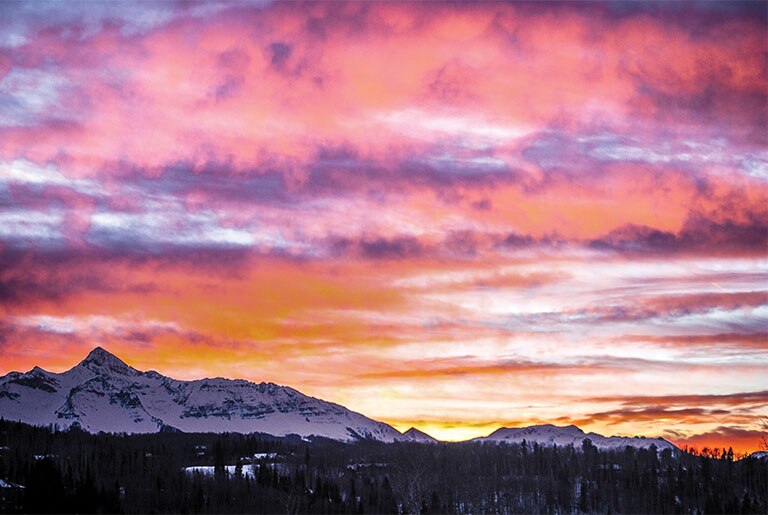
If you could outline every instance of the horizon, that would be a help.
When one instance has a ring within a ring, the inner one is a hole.
[[[285,385],[403,430],[414,427],[441,440],[463,441],[497,429],[551,423],[606,435],[659,436],[680,446],[729,448],[746,454],[760,449],[768,407],[768,16],[762,2],[407,3],[369,2],[242,2],[11,2],[0,6],[0,375],[34,366],[58,372],[92,347],[103,346],[132,366],[184,380],[214,376]]]
[[[733,446],[721,447],[704,445],[700,448],[694,445],[690,446],[685,443],[680,445],[674,441],[659,435],[641,436],[630,434],[602,434],[584,430],[575,424],[561,425],[545,422],[541,422],[537,424],[524,426],[499,426],[493,429],[489,433],[477,435],[464,439],[442,439],[434,437],[417,426],[412,426],[406,429],[394,428],[402,434],[415,430],[432,438],[441,443],[466,443],[478,438],[488,437],[503,429],[524,429],[536,427],[553,427],[559,429],[575,428],[581,431],[587,436],[594,433],[598,436],[611,437],[615,436],[622,437],[658,439],[666,440],[674,445],[681,451],[691,451],[695,453],[708,450],[718,452]],[[162,374],[162,372],[153,369],[147,370],[138,369],[101,345],[91,348],[88,354],[72,366],[59,371],[53,371],[37,366],[25,373],[31,372],[35,369],[41,369],[45,372],[56,374],[62,374],[74,369],[81,365],[91,357],[95,352],[100,351],[118,360],[130,368],[140,373],[155,372]],[[257,385],[257,382],[245,378],[216,376],[218,377],[202,377],[181,380],[188,381],[224,380],[231,381],[247,381]],[[756,452],[738,448],[733,449],[737,459],[745,458]],[[286,384],[272,383],[279,387],[292,387]],[[180,380],[174,377],[164,376],[174,380]],[[319,399],[325,401],[334,402],[329,399]],[[298,392],[306,395],[306,392]]]

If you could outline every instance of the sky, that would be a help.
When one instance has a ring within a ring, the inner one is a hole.
[[[403,430],[415,426],[439,438],[459,440],[487,434],[498,427],[551,423],[607,434],[662,436],[680,445],[732,447],[739,453],[758,449],[760,418],[768,416],[768,17],[762,2],[596,3],[274,3],[258,2],[9,2],[0,4],[0,374],[34,367],[64,372],[99,344],[139,369],[154,369],[181,380],[218,376],[275,382],[348,407]]]

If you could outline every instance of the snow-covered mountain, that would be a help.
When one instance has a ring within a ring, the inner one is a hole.
[[[321,436],[344,441],[368,438],[389,442],[402,438],[401,433],[387,424],[373,420],[339,405],[304,395],[294,389],[273,384],[216,378],[191,381],[174,380],[153,371],[143,372],[136,370],[98,346],[78,365],[64,373],[52,373],[37,367],[26,373],[12,372],[0,378],[0,417],[38,425],[58,424],[61,428],[77,424],[86,431],[145,433],[167,430],[180,430],[186,432],[263,432],[278,436],[297,434],[301,436]]]
[[[439,441],[431,436],[417,429],[412,427],[403,433],[401,437],[398,438],[399,441],[409,442],[426,443],[439,443]]]
[[[0,378],[0,417],[38,425],[56,424],[63,428],[76,425],[89,432],[142,433],[179,430],[186,432],[261,432],[279,436],[294,434],[304,437],[319,436],[345,441],[369,438],[385,442],[402,441],[436,443],[436,439],[412,427],[403,434],[387,424],[373,420],[336,404],[307,396],[294,389],[273,384],[219,378],[188,381],[175,380],[153,371],[140,372],[98,346],[79,364],[64,373],[52,373],[37,367],[26,373],[12,372]],[[600,449],[656,446],[659,450],[676,448],[664,439],[637,437],[607,437],[594,433],[585,433],[576,426],[541,425],[523,428],[500,428],[488,436],[471,440],[478,442],[538,443],[542,445],[580,446],[586,437]]]
[[[572,445],[579,448],[585,439],[589,439],[598,449],[622,449],[628,446],[640,448],[647,448],[654,444],[660,450],[666,449],[677,450],[674,445],[662,438],[630,437],[611,436],[607,437],[592,432],[586,433],[576,426],[556,426],[548,424],[521,428],[501,428],[495,431],[488,436],[474,439],[471,441],[498,443],[504,442],[511,443],[521,443],[524,439],[529,445],[536,442],[540,445],[547,446],[565,446]]]

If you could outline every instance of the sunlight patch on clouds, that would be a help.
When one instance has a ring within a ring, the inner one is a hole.
[[[90,234],[95,241],[141,240],[146,244],[159,244],[166,243],[184,245],[203,245],[207,244],[248,246],[256,244],[258,240],[251,231],[243,229],[224,227],[220,225],[217,217],[211,213],[198,212],[193,214],[178,212],[173,216],[173,208],[166,210],[146,211],[141,213],[100,212],[92,214]],[[276,239],[267,238],[266,241],[272,243],[281,243]]]
[[[61,232],[62,226],[65,219],[64,214],[58,210],[50,210],[46,212],[37,211],[14,210],[10,211],[0,211],[0,239],[10,242],[38,242],[48,245],[64,242],[64,238]]]
[[[128,329],[148,329],[179,330],[179,326],[174,322],[132,317],[96,315],[75,315],[65,316],[43,315],[28,315],[14,317],[14,321],[22,326],[38,329],[47,332],[62,334],[75,334],[100,332],[101,333],[113,333]]]
[[[4,77],[0,74],[0,127],[17,127],[34,126],[46,117],[60,117],[62,97],[63,90],[71,86],[70,81],[66,76],[55,71],[40,69],[21,69],[13,68]]]
[[[103,194],[103,190],[96,181],[70,178],[60,172],[57,166],[50,164],[43,166],[34,163],[25,159],[16,159],[18,160],[0,162],[0,185],[17,184],[23,184],[37,186],[63,186],[83,193],[95,195]]]
[[[439,113],[431,113],[419,109],[411,108],[378,115],[375,120],[391,127],[398,132],[404,132],[415,137],[425,136],[430,139],[436,133],[466,139],[469,144],[493,144],[506,143],[527,136],[535,131],[532,127],[521,124],[499,124],[475,115],[450,115]]]

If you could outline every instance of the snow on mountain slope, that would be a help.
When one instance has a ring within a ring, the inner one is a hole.
[[[140,372],[98,346],[80,364],[63,373],[51,373],[37,367],[26,373],[12,372],[0,378],[0,417],[38,425],[56,424],[65,427],[77,424],[86,431],[145,433],[168,429],[176,429],[187,432],[262,432],[280,436],[290,434],[321,436],[344,441],[368,438],[390,442],[403,435],[387,424],[375,421],[339,405],[304,395],[294,389],[273,384],[216,378],[191,381],[177,381],[153,371]]]
[[[438,443],[438,440],[423,432],[417,429],[412,427],[406,431],[401,436],[396,439],[399,441],[407,442],[428,443]]]
[[[546,446],[564,446],[573,445],[580,448],[584,439],[589,438],[596,447],[601,450],[612,449],[622,449],[628,446],[640,448],[648,448],[653,444],[660,450],[666,449],[677,450],[675,446],[662,438],[628,437],[621,437],[617,436],[607,437],[592,432],[586,433],[576,426],[556,426],[547,424],[522,428],[500,428],[488,436],[470,440],[475,442],[508,443],[520,443],[525,439],[528,445],[535,443]]]

